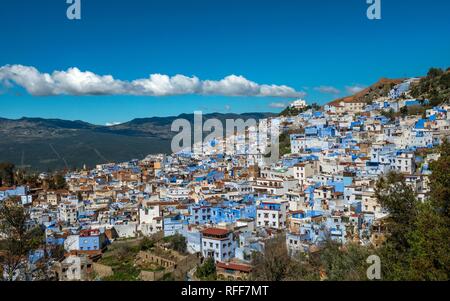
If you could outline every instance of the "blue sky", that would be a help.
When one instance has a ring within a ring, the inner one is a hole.
[[[450,66],[450,2],[441,0],[382,0],[382,20],[371,21],[366,18],[366,0],[109,0],[82,0],[82,20],[74,21],[66,19],[66,0],[2,0],[0,4],[0,25],[2,29],[0,52],[0,67],[20,65],[35,68],[39,74],[67,71],[72,67],[100,76],[111,75],[127,85],[138,79],[148,79],[150,74],[177,75],[217,82],[230,75],[242,76],[247,80],[262,85],[286,86],[299,93],[305,93],[307,101],[323,103],[347,94],[350,88],[368,86],[382,77],[398,77],[424,75],[431,66],[446,68]],[[0,85],[0,117],[19,118],[23,116],[82,120],[98,124],[127,121],[139,117],[176,115],[201,110],[205,112],[280,112],[280,105],[294,99],[286,96],[278,97],[242,93],[238,96],[220,93],[159,96],[128,94],[109,92],[104,95],[88,96],[55,89],[50,93],[32,93],[12,80],[9,69],[9,83]]]

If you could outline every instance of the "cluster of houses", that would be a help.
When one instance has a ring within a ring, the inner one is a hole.
[[[335,103],[319,111],[307,110],[297,116],[269,118],[263,122],[279,124],[283,131],[290,134],[290,153],[283,156],[276,162],[267,163],[263,155],[239,153],[222,154],[206,149],[203,155],[182,152],[170,155],[150,155],[142,160],[98,165],[95,169],[66,173],[67,190],[38,191],[31,196],[25,187],[0,188],[0,201],[12,195],[21,196],[23,205],[30,209],[31,222],[45,227],[46,244],[62,246],[67,254],[63,279],[78,279],[89,262],[83,258],[94,259],[100,257],[107,245],[116,239],[134,238],[162,233],[166,237],[179,234],[185,237],[188,253],[214,258],[218,271],[224,279],[245,279],[251,271],[252,252],[262,252],[267,240],[279,234],[285,234],[288,252],[293,256],[301,252],[315,252],[325,240],[331,239],[341,243],[353,242],[378,247],[383,241],[383,219],[388,213],[380,206],[375,196],[375,184],[380,177],[392,171],[403,174],[419,199],[426,199],[428,189],[429,163],[439,157],[435,151],[420,152],[435,149],[450,133],[450,106],[446,105],[427,110],[425,116],[385,117],[384,111],[392,110],[396,112],[405,106],[416,104],[416,100],[402,98],[410,85],[408,81],[394,88],[389,95],[368,104],[356,101]],[[294,105],[304,107],[305,103],[297,101]]]

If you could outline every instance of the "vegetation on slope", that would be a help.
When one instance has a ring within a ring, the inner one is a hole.
[[[304,108],[297,108],[289,106],[285,109],[278,115],[281,117],[291,117],[298,116],[298,115],[311,109],[316,110],[320,110],[321,106],[315,103],[314,103],[311,105],[309,105]]]
[[[396,174],[391,174],[379,181],[376,193],[378,201],[391,213],[385,221],[388,230],[385,243],[378,249],[362,246],[352,243],[342,246],[329,240],[316,252],[305,254],[292,258],[287,255],[286,242],[284,237],[280,236],[267,243],[263,254],[254,254],[253,263],[255,267],[252,273],[252,279],[266,281],[297,280],[367,280],[366,271],[369,266],[366,262],[368,255],[377,255],[381,258],[382,280],[415,280],[419,281],[434,280],[450,280],[450,175],[448,171],[450,167],[450,142],[445,142],[440,149],[441,158],[431,164],[430,189],[429,199],[424,202],[419,201],[403,176]]]
[[[439,68],[431,68],[428,73],[426,77],[422,78],[418,83],[414,84],[411,88],[411,96],[412,96],[420,100],[428,99],[430,101],[429,106],[434,106],[439,105],[445,102],[450,100],[450,67],[445,71]]]
[[[201,280],[206,281],[212,281],[217,279],[215,262],[213,258],[209,257],[211,258],[206,259],[204,263],[196,269],[195,276],[196,277]]]
[[[283,156],[291,153],[291,146],[290,137],[289,133],[284,133],[280,135],[279,140],[279,152],[280,156]]]

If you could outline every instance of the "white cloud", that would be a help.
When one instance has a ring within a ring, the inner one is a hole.
[[[122,122],[107,122],[105,125],[109,127],[122,124]]]
[[[356,85],[352,86],[346,86],[346,89],[347,93],[351,94],[353,94],[351,95],[356,94],[360,92],[366,88],[360,85]]]
[[[321,93],[330,94],[340,94],[341,91],[338,89],[332,86],[320,86],[313,89]]]
[[[221,80],[201,80],[195,76],[191,77],[180,75],[171,76],[159,74],[152,74],[147,78],[130,81],[119,80],[110,75],[103,76],[87,71],[81,71],[77,68],[70,68],[66,71],[55,71],[51,74],[39,72],[35,67],[16,65],[7,65],[0,68],[0,84],[6,86],[12,84],[22,87],[29,93],[36,96],[69,95],[125,95],[158,96],[188,95],[192,94],[203,95],[266,97],[286,97],[291,98],[304,97],[305,93],[284,85],[273,85],[259,84],[249,80],[242,76],[230,75]]]
[[[285,108],[289,105],[288,104],[281,102],[273,102],[269,104],[269,107],[274,108]]]
[[[0,82],[10,86],[13,83],[26,89],[28,93],[38,96],[57,95],[63,94],[76,95],[90,95],[113,94],[123,91],[125,83],[120,81],[115,80],[112,76],[99,76],[91,72],[82,72],[76,68],[71,68],[66,71],[55,71],[52,75],[45,73],[40,73],[37,68],[19,65],[7,66],[0,67]]]

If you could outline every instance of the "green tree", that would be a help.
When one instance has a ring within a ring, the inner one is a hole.
[[[326,274],[326,279],[332,281],[363,281],[368,279],[366,273],[368,265],[366,263],[367,258],[375,252],[369,248],[352,243],[347,244],[344,246],[331,240],[327,240],[318,253],[319,261],[314,264]]]
[[[21,206],[10,204],[14,202],[4,202],[0,208],[0,232],[6,236],[4,243],[4,255],[0,262],[3,266],[6,273],[6,280],[10,281],[14,280],[14,276],[19,270],[23,279],[26,268],[27,257],[30,251],[34,250],[43,243],[43,231],[37,227],[30,228],[28,224],[29,216],[25,209]]]
[[[3,162],[1,163],[0,164],[0,186],[13,186],[14,184],[14,168],[15,168],[14,164],[7,162]]]
[[[415,228],[408,237],[411,247],[409,256],[408,256],[411,268],[409,275],[409,279],[414,280],[448,280],[450,275],[450,217],[449,213],[450,193],[450,175],[448,171],[450,167],[450,144],[447,140],[440,148],[440,158],[431,164],[432,175],[430,177],[430,191],[429,200],[422,204],[420,204],[419,211],[415,224]]]
[[[440,148],[440,158],[431,164],[432,175],[430,177],[430,191],[429,198],[422,203],[416,199],[413,191],[405,182],[402,176],[397,174],[391,174],[378,182],[376,194],[378,199],[384,208],[388,209],[389,213],[387,220],[388,234],[386,242],[379,252],[382,258],[384,279],[389,280],[448,280],[450,273],[450,226],[449,209],[450,195],[449,186],[450,146],[446,141]]]
[[[376,189],[376,197],[383,208],[387,209],[389,214],[385,222],[388,230],[387,239],[384,245],[380,250],[380,254],[383,264],[383,279],[390,280],[407,280],[410,267],[409,261],[407,255],[410,249],[410,243],[409,238],[411,234],[415,229],[418,212],[418,201],[413,190],[406,183],[403,175],[395,173],[391,173],[378,181]]]
[[[140,245],[140,250],[145,251],[147,251],[153,249],[155,244],[153,240],[147,237],[145,237],[141,240]]]
[[[427,75],[428,78],[435,78],[440,76],[444,74],[444,71],[442,69],[438,68],[430,68]]]
[[[310,108],[314,109],[313,110],[317,111],[321,110],[321,106],[316,103],[313,103]]]
[[[16,185],[26,185],[30,187],[31,188],[40,188],[42,183],[41,182],[37,174],[31,173],[26,171],[22,169],[21,169],[16,172],[15,179]]]
[[[289,271],[292,264],[292,260],[288,254],[284,235],[280,235],[272,239],[268,240],[265,244],[263,253],[253,253],[252,264],[254,267],[252,271],[252,279],[260,281],[281,281],[289,277]]]
[[[210,258],[206,259],[206,260],[201,266],[197,267],[195,274],[196,277],[202,280],[209,281],[216,280],[217,277],[216,272],[216,268],[214,260],[211,256]]]
[[[178,252],[183,254],[186,253],[187,249],[187,245],[185,237],[178,233],[171,237],[170,242],[170,248]]]
[[[289,133],[282,133],[279,137],[279,152],[280,156],[283,156],[291,153],[291,144],[290,137]]]
[[[389,216],[387,220],[387,224],[389,229],[389,235],[394,248],[400,251],[405,251],[408,247],[407,234],[414,229],[414,222],[417,217],[417,210],[418,201],[415,196],[415,194],[411,187],[407,185],[403,175],[395,173],[391,173],[378,181],[375,194],[382,207],[388,210]]]
[[[444,102],[449,100],[450,96],[450,73],[448,69],[444,71],[438,68],[431,68],[429,71],[427,76],[423,78],[417,83],[413,84],[411,88],[411,95],[416,98],[423,100],[428,99],[429,103],[422,102],[422,105],[426,108],[430,108],[441,104]]]
[[[67,184],[64,176],[63,175],[58,173],[59,174],[54,175],[50,184],[50,188],[53,189],[63,189],[67,188]]]
[[[366,272],[367,268],[366,259],[375,252],[372,249],[354,244],[342,245],[329,239],[322,244],[317,252],[311,253],[306,253],[300,252],[291,256],[288,255],[284,236],[279,236],[267,242],[263,253],[255,253],[253,256],[253,262],[252,279],[260,281],[301,281],[320,280],[321,276],[325,275],[327,280],[338,281],[347,280],[351,281],[362,280],[367,280]]]
[[[415,224],[415,229],[408,236],[408,240],[411,247],[408,254],[405,254],[408,259],[409,267],[406,274],[407,280],[430,281],[443,280],[448,281],[450,274],[450,231],[448,219],[435,209],[430,201],[420,205],[419,215]]]
[[[382,110],[381,115],[387,118],[391,121],[394,121],[395,119],[396,114],[395,113],[393,109],[392,108],[388,111],[383,111]]]
[[[400,113],[402,117],[406,117],[407,116],[409,111],[408,112],[408,108],[409,107],[405,106],[400,109]]]
[[[430,177],[430,200],[433,207],[442,212],[442,213],[446,218],[450,218],[450,150],[450,143],[447,139],[440,147],[440,156],[439,160],[431,163],[432,174]]]

